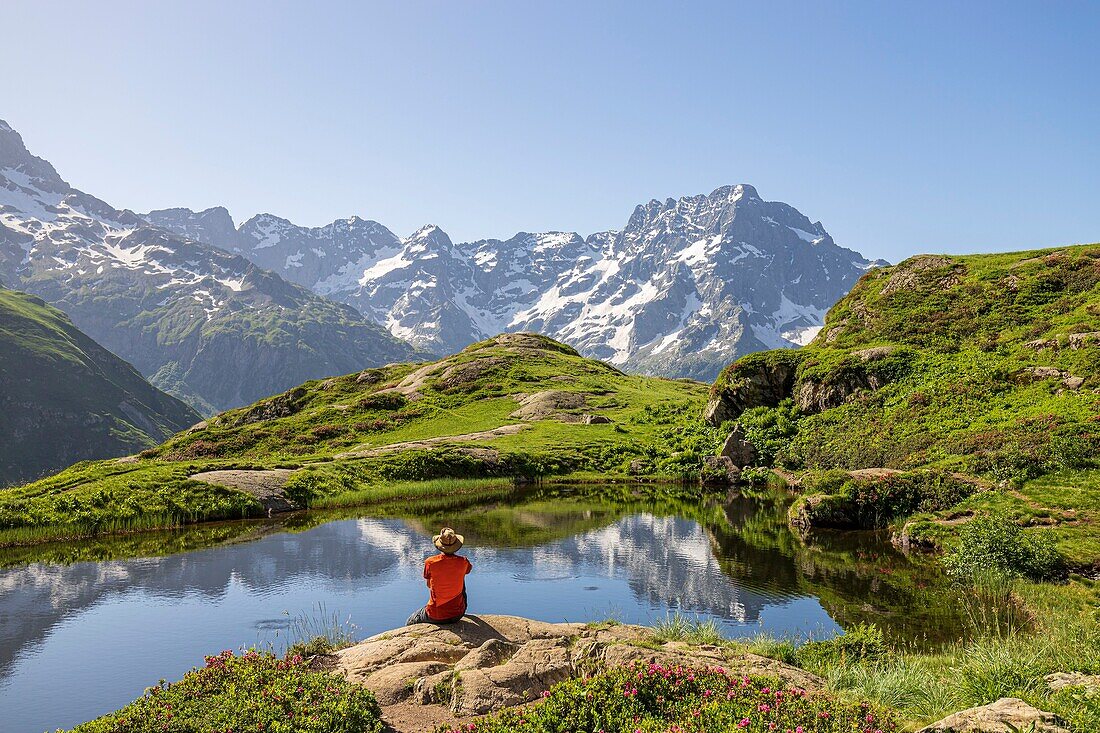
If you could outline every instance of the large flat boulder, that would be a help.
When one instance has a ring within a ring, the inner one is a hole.
[[[677,642],[660,643],[649,629],[637,626],[539,622],[517,616],[467,616],[457,623],[440,626],[419,623],[377,635],[336,653],[336,672],[374,691],[385,713],[405,719],[420,717],[409,706],[422,705],[424,719],[441,720],[440,707],[447,708],[452,716],[462,719],[533,701],[553,684],[603,668],[654,663],[700,667],[721,667],[741,673],[775,675],[798,687],[813,689],[821,686],[820,678],[780,662],[718,646],[695,646]]]

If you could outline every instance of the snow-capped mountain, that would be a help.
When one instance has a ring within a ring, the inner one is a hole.
[[[216,212],[196,216],[192,229],[177,234],[151,225],[148,220],[70,187],[47,161],[32,155],[12,128],[0,120],[0,283],[33,293],[66,312],[81,330],[135,367],[159,387],[206,411],[245,404],[311,379],[410,357],[414,350],[347,305],[331,302],[243,258],[201,241],[237,234],[227,212],[220,220]]]
[[[435,353],[447,353],[502,331],[533,330],[570,343],[584,353],[642,373],[710,379],[728,362],[750,351],[806,344],[821,326],[825,312],[874,263],[836,244],[824,228],[785,203],[764,201],[751,185],[718,187],[713,193],[638,205],[622,230],[583,236],[574,233],[550,232],[454,244],[440,228],[430,225],[401,240],[379,223],[355,218],[311,230],[267,214],[255,217],[234,231],[223,208],[198,213],[178,209],[149,213],[149,221],[239,254],[325,296],[349,303],[384,324],[393,334]]]

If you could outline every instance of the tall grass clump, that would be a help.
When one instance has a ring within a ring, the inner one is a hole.
[[[344,617],[337,611],[329,611],[324,601],[315,604],[309,613],[300,613],[292,619],[287,631],[287,656],[299,655],[305,657],[328,654],[336,650],[347,647],[354,643],[357,626],[351,622],[350,616]]]
[[[656,622],[653,626],[654,637],[659,641],[681,641],[694,644],[708,644],[717,645],[727,642],[717,622],[713,619],[691,618],[677,611]]]
[[[327,496],[323,495],[310,498],[307,504],[312,508],[338,508],[362,506],[397,500],[408,500],[446,496],[501,494],[515,489],[515,481],[511,478],[441,478],[421,481],[396,481],[373,484],[354,490]]]

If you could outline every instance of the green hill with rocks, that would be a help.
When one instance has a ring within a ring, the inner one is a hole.
[[[406,489],[399,482],[442,478],[495,477],[533,479],[549,476],[598,474],[643,475],[648,478],[696,476],[705,457],[717,452],[719,432],[698,419],[708,396],[705,383],[628,375],[605,363],[585,358],[564,344],[533,334],[504,334],[436,362],[392,365],[301,385],[282,394],[210,418],[131,459],[78,464],[50,478],[0,492],[0,543],[93,533],[114,527],[161,526],[178,522],[246,516],[323,503],[368,503]]]
[[[67,316],[35,296],[0,288],[0,436],[0,486],[34,478],[81,460],[122,456],[152,447],[172,434],[198,421],[201,417],[187,405],[150,385],[133,367],[104,348],[74,326]]]
[[[726,368],[715,383],[705,416],[711,425],[740,426],[726,451],[752,465],[774,465],[792,473],[811,495],[792,510],[792,521],[807,527],[875,527],[894,523],[901,543],[941,544],[953,535],[953,528],[981,510],[1003,512],[1023,527],[1052,526],[1060,550],[1073,565],[1099,563],[1100,473],[1094,471],[1100,443],[1100,244],[1015,253],[962,256],[923,255],[867,273],[829,312],[822,330],[808,347],[797,351],[769,351],[746,356]],[[900,522],[908,516],[914,519],[901,531]]]

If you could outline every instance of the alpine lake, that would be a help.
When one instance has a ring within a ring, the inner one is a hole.
[[[684,490],[611,484],[580,487],[545,486],[368,508],[299,512],[268,519],[198,525],[170,532],[152,532],[0,550],[0,728],[7,733],[40,733],[73,726],[125,705],[161,679],[176,680],[210,653],[253,647],[279,651],[308,635],[337,631],[359,639],[394,628],[427,600],[422,561],[434,551],[430,536],[446,525],[463,534],[474,571],[467,579],[471,613],[513,614],[548,621],[616,621],[652,625],[675,615],[714,621],[726,637],[745,637],[762,633],[799,640],[830,637],[857,623],[876,623],[890,640],[930,648],[968,635],[966,602],[935,562],[898,553],[883,533],[840,533],[801,538],[786,523],[790,496],[773,489],[701,500]]]

